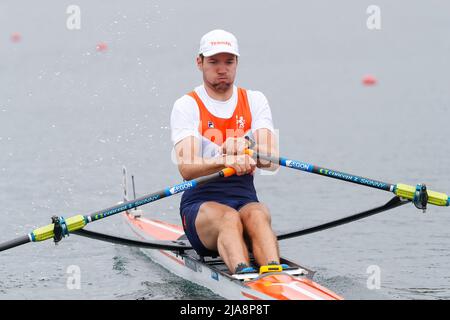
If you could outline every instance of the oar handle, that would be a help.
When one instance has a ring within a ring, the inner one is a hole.
[[[229,177],[235,174],[236,173],[234,169],[232,168],[224,168],[226,169],[222,169],[221,171],[223,175],[223,177]]]

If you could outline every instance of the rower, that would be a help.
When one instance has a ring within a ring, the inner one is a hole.
[[[196,63],[203,76],[203,84],[178,99],[174,104],[171,116],[171,137],[174,145],[179,172],[186,181],[216,172],[224,168],[234,168],[236,175],[200,186],[184,192],[180,205],[180,214],[186,235],[193,247],[200,256],[219,254],[224,261],[231,273],[248,272],[255,271],[249,262],[249,250],[252,251],[258,265],[279,264],[280,260],[277,240],[271,226],[271,217],[268,207],[259,201],[254,185],[253,176],[256,167],[275,171],[278,165],[254,160],[243,152],[247,146],[245,134],[253,135],[256,144],[255,149],[274,155],[278,154],[270,107],[266,98],[261,92],[241,88],[234,85],[239,56],[238,43],[234,35],[223,30],[214,30],[202,36]]]

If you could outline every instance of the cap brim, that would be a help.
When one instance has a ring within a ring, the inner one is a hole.
[[[218,47],[213,50],[210,50],[203,53],[204,58],[205,57],[209,57],[220,53],[229,53],[238,56],[240,56],[239,53],[231,49],[231,48],[227,46],[225,47]]]

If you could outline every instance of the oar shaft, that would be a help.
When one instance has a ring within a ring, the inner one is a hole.
[[[299,170],[305,171],[335,179],[362,185],[369,187],[386,191],[393,191],[395,186],[390,183],[379,181],[351,174],[322,167],[286,158],[280,157],[279,164],[283,166]]]
[[[192,189],[199,185],[222,178],[231,176],[235,174],[235,170],[231,168],[226,168],[218,172],[207,176],[201,177],[172,186],[151,194],[102,210],[96,212],[85,216],[81,215],[73,216],[64,220],[64,223],[70,233],[71,232],[81,229],[87,224],[113,215],[122,212],[153,202],[184,191]],[[0,244],[0,251],[6,250],[30,242],[43,241],[54,237],[54,224],[50,224],[34,230],[29,234]]]
[[[24,236],[22,236],[17,238],[0,244],[0,251],[2,251],[10,249],[27,243],[31,241],[28,235]]]
[[[192,189],[198,186],[220,178],[231,176],[235,173],[234,169],[226,168],[218,172],[181,183],[142,197],[122,203],[118,205],[88,215],[89,222],[91,222],[122,212],[133,209],[152,202]]]
[[[276,157],[263,154],[255,152],[249,149],[247,153],[256,159],[260,159],[274,163],[276,163],[282,166],[298,170],[312,173],[340,180],[370,187],[386,191],[394,191],[395,185],[388,183],[375,180],[347,173],[325,168],[304,162],[282,157]]]
[[[268,161],[278,164],[282,166],[298,170],[312,173],[348,182],[394,193],[398,196],[406,199],[413,200],[415,196],[416,188],[412,186],[403,184],[393,184],[359,176],[326,168],[303,162],[282,157],[276,157],[256,152],[250,149],[246,149],[246,153],[256,159]],[[428,203],[439,206],[450,206],[450,197],[446,194],[429,190],[427,190],[428,198]]]
[[[355,221],[389,210],[402,205],[410,202],[406,200],[402,200],[398,197],[394,197],[388,202],[384,205],[342,218],[318,225],[300,230],[292,231],[277,235],[277,239],[280,240],[287,239],[321,231],[327,229],[332,228]]]

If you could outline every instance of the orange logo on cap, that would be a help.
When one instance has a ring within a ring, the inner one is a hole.
[[[230,42],[226,41],[212,41],[211,40],[210,45],[214,46],[215,45],[223,45],[221,44],[225,45],[232,46]]]

